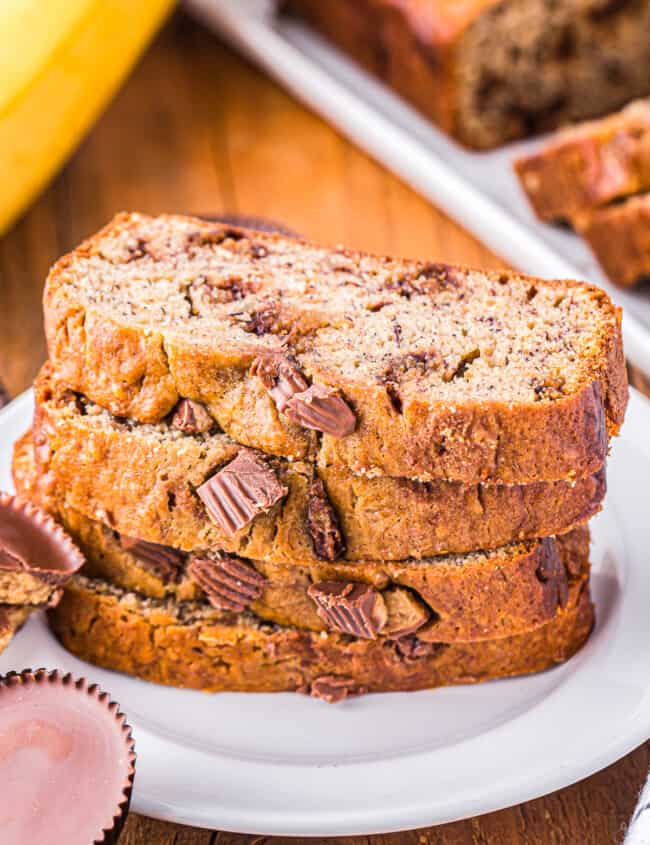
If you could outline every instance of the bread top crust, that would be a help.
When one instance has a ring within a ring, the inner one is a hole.
[[[595,470],[606,454],[603,424],[614,434],[622,421],[627,396],[620,331],[620,313],[601,290],[579,282],[538,280],[510,273],[487,273],[445,265],[377,257],[342,249],[328,250],[304,242],[181,217],[120,215],[103,230],[53,267],[45,289],[45,321],[51,359],[61,380],[115,414],[153,423],[167,416],[181,396],[205,403],[223,430],[244,444],[291,458],[313,457],[323,451],[332,464],[346,465],[361,473],[461,480],[541,481]],[[357,418],[356,431],[347,437],[317,436],[280,412],[250,367],[258,357],[269,353],[290,354],[307,382],[336,390],[352,408]],[[585,449],[585,455],[572,455],[573,468],[544,470],[524,467],[530,444],[520,443],[522,429],[554,426],[563,439],[544,448]],[[515,440],[518,466],[497,467],[500,434]],[[601,414],[601,423],[586,432],[584,417]],[[477,428],[459,437],[459,426]]]

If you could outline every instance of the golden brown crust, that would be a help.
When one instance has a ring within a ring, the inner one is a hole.
[[[563,533],[587,521],[600,507],[605,491],[604,471],[575,481],[516,486],[494,485],[465,485],[439,481],[423,483],[391,478],[362,479],[343,471],[302,462],[269,461],[290,492],[286,498],[231,537],[209,519],[195,491],[214,471],[237,455],[238,446],[222,435],[195,437],[144,426],[120,425],[106,415],[82,414],[66,394],[54,389],[46,376],[36,381],[37,409],[35,424],[36,454],[39,472],[57,491],[57,498],[66,506],[117,529],[122,534],[186,550],[220,549],[250,558],[281,563],[319,563],[308,527],[308,511],[313,481],[318,474],[337,513],[347,547],[346,560],[380,560],[427,557],[448,552],[463,552],[478,548],[494,548],[514,541]]]
[[[601,120],[583,124],[560,133],[538,151],[517,160],[514,168],[538,218],[548,221],[562,220],[572,222],[579,228],[587,213],[616,199],[650,190],[650,100],[635,102],[618,113]]]
[[[260,625],[251,616],[229,620],[203,609],[198,619],[179,617],[174,605],[140,599],[135,595],[104,588],[101,583],[76,576],[58,607],[49,613],[51,627],[64,646],[82,660],[158,683],[212,691],[259,691],[308,690],[319,677],[345,674],[355,688],[369,691],[412,690],[461,683],[470,683],[540,671],[570,658],[586,641],[593,625],[593,607],[586,589],[578,605],[532,633],[493,641],[430,647],[428,657],[403,657],[394,643],[386,641],[358,640],[339,634],[322,635],[290,628]]]
[[[630,287],[644,280],[650,279],[650,194],[644,194],[636,197],[631,197],[624,202],[594,211],[583,223],[581,232],[608,276],[615,283],[622,287]]]
[[[176,236],[220,237],[230,229],[181,217],[148,218],[142,215],[122,215],[96,236],[57,263],[50,274],[45,291],[45,319],[50,355],[59,379],[115,414],[146,422],[159,421],[169,414],[181,397],[205,403],[221,427],[238,442],[271,454],[318,461],[322,465],[351,469],[354,473],[425,479],[442,478],[470,483],[485,482],[523,483],[581,477],[600,470],[606,455],[607,437],[619,431],[628,397],[620,328],[620,314],[601,291],[576,283],[543,282],[505,273],[480,274],[496,293],[508,284],[556,292],[568,302],[575,295],[588,299],[603,326],[582,366],[580,386],[550,401],[447,401],[410,391],[398,411],[382,380],[344,376],[336,363],[311,346],[301,355],[310,368],[309,376],[340,390],[358,417],[356,431],[342,438],[308,432],[279,413],[259,378],[249,372],[256,355],[269,348],[270,339],[249,333],[246,340],[207,342],[186,337],[178,327],[167,329],[119,318],[77,295],[75,275],[86,261],[101,261],[107,246],[128,238],[136,239],[151,231],[170,231]],[[473,273],[465,269],[379,259],[343,250],[318,253],[320,260],[342,261],[351,268],[368,261],[395,275],[387,294],[394,304],[407,301],[398,289],[405,275],[427,275],[416,296],[426,297],[442,286],[447,290],[462,288]],[[315,250],[310,244],[236,229],[234,249],[240,261],[245,244],[271,251]],[[333,318],[323,314],[322,305],[300,313],[300,330],[305,338],[317,335]]]

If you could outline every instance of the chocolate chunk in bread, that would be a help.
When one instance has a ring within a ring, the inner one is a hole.
[[[211,558],[194,556],[190,560],[187,571],[189,576],[198,583],[205,593],[210,604],[215,608],[237,612],[241,612],[248,608],[262,594],[264,579],[253,566],[240,559],[224,556]]]
[[[413,634],[427,623],[432,615],[432,611],[417,595],[414,591],[401,587],[392,586],[382,593],[387,612],[387,622],[384,628],[385,636],[395,639],[400,639]]]
[[[172,426],[186,433],[194,434],[207,432],[214,428],[216,424],[204,406],[200,403],[186,399],[182,399],[178,404],[174,412],[171,422]]]
[[[117,534],[121,548],[128,552],[136,558],[157,577],[164,582],[177,581],[180,570],[187,556],[182,552],[169,546],[149,542]]]
[[[324,581],[310,585],[307,592],[318,608],[318,612],[328,628],[366,639],[375,639],[387,622],[386,606],[380,592],[368,585],[352,582]]]
[[[307,390],[309,386],[296,364],[286,355],[282,353],[270,353],[257,357],[251,367],[251,375],[259,377],[263,385],[273,399],[279,412],[284,412],[288,402],[295,394],[302,393]]]
[[[287,417],[296,423],[310,429],[330,435],[336,438],[344,438],[353,432],[356,426],[356,417],[345,401],[334,389],[318,384],[312,384],[308,389],[301,393],[295,393],[286,401],[285,412]]]
[[[346,548],[338,517],[328,497],[323,483],[320,478],[315,478],[311,486],[307,509],[307,529],[312,540],[315,554],[318,559],[332,561],[337,560],[345,554]]]
[[[259,514],[269,510],[288,493],[288,488],[280,484],[276,476],[264,459],[247,449],[242,449],[235,459],[201,485],[197,490],[197,494],[205,504],[208,515],[230,536],[246,526]]]
[[[309,694],[314,698],[320,699],[330,704],[340,702],[351,696],[362,695],[366,692],[366,688],[357,686],[353,678],[341,675],[324,675],[318,677],[313,680],[309,688]]]

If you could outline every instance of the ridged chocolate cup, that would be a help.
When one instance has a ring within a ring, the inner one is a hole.
[[[111,700],[109,693],[102,691],[97,684],[91,684],[84,678],[75,679],[70,673],[63,673],[57,670],[40,669],[36,670],[26,669],[20,672],[12,672],[0,677],[0,702],[5,689],[22,685],[27,686],[52,684],[69,689],[71,694],[88,695],[106,707],[107,716],[114,719],[119,723],[121,732],[127,751],[128,766],[125,776],[120,799],[116,805],[111,827],[99,829],[91,845],[116,845],[129,811],[134,780],[136,759],[135,746],[131,728],[126,721],[126,716],[119,710],[119,704]]]
[[[18,527],[29,526],[33,529],[36,539],[34,547],[27,552],[21,550],[22,557],[15,556],[16,567],[0,566],[0,568],[30,573],[51,584],[56,585],[62,584],[84,564],[85,558],[70,536],[65,531],[47,512],[25,499],[0,491],[0,511],[14,516]],[[3,546],[0,535],[0,553]],[[44,560],[36,559],[44,555]]]

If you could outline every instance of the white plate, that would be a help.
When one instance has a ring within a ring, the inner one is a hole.
[[[599,616],[596,631],[583,651],[564,666],[533,677],[418,693],[373,695],[332,706],[298,695],[213,695],[161,687],[95,668],[68,655],[48,632],[43,618],[33,618],[0,658],[0,672],[38,666],[63,668],[96,681],[120,702],[136,732],[138,759],[133,808],[153,817],[230,831],[286,835],[340,835],[390,831],[441,823],[502,808],[559,789],[609,764],[650,737],[650,495],[649,403],[634,391],[622,436],[615,444],[609,470],[609,491],[606,509],[593,523],[594,592]],[[12,442],[30,425],[32,394],[26,394],[0,413],[0,488],[10,488],[9,466]]]
[[[602,286],[625,311],[624,328],[626,352],[631,361],[650,375],[650,284],[634,290],[623,290],[610,284],[585,244],[574,234],[536,221],[512,171],[512,158],[538,146],[542,140],[509,145],[490,153],[471,153],[458,146],[400,98],[307,28],[274,14],[274,0],[185,0],[187,7],[207,24],[213,27],[305,103],[339,128],[343,133],[472,232],[492,250],[523,271],[541,277],[585,278]]]

